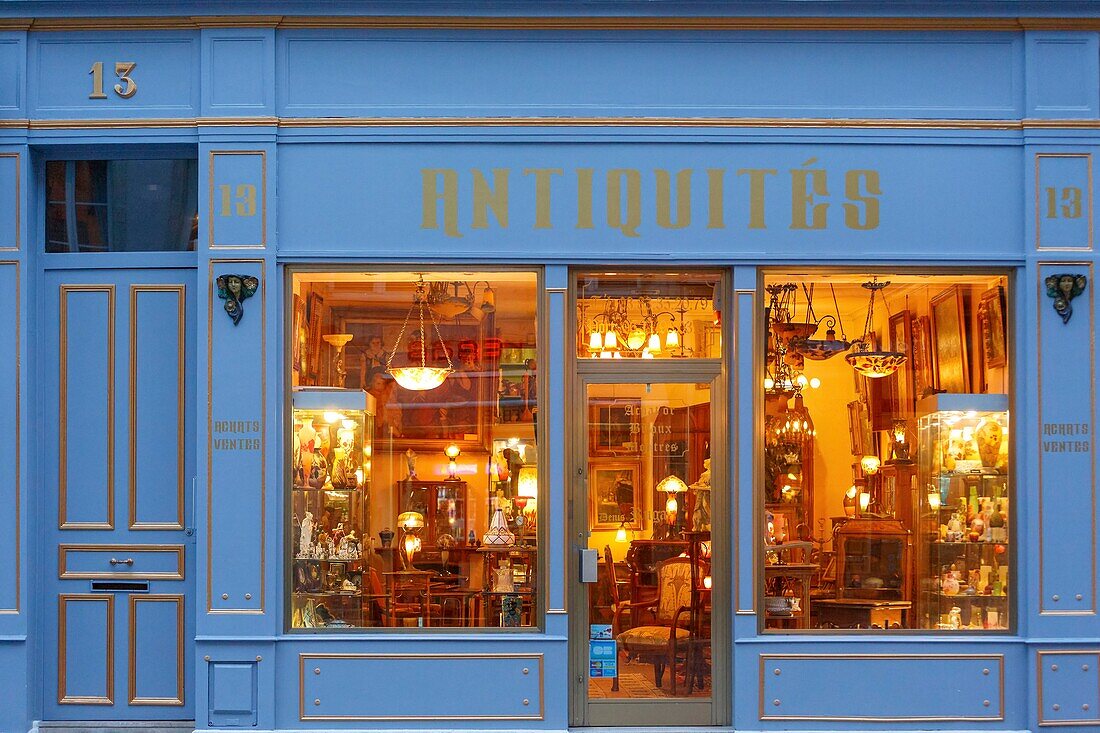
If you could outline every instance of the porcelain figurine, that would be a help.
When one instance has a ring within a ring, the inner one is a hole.
[[[312,544],[312,535],[314,523],[313,514],[307,510],[305,516],[301,523],[300,542],[300,552],[304,554],[309,554]]]

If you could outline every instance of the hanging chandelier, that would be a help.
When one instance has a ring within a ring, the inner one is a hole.
[[[589,358],[635,358],[650,359],[660,357],[682,358],[693,354],[694,350],[683,343],[690,324],[687,314],[711,306],[710,301],[696,298],[680,298],[668,305],[669,310],[658,310],[653,307],[671,299],[661,299],[639,294],[635,297],[592,299],[596,302],[603,301],[602,309],[589,317],[587,310],[590,306],[582,303],[578,338],[584,344]]]
[[[882,378],[894,374],[900,366],[906,362],[907,358],[903,352],[880,350],[873,348],[871,336],[875,301],[877,293],[890,285],[889,281],[879,282],[875,276],[872,281],[863,283],[862,287],[870,291],[868,308],[863,335],[854,345],[856,349],[846,354],[846,361],[861,375],[870,378]]]
[[[427,308],[425,280],[421,273],[414,296],[414,301],[405,318],[394,344],[387,357],[386,368],[400,386],[413,391],[426,391],[439,387],[453,370],[453,363],[431,309]],[[414,310],[418,312],[420,365],[397,367],[392,366],[393,358],[401,343]],[[427,361],[427,341],[430,335],[425,329],[425,314],[426,310],[447,362],[447,367],[430,366]]]

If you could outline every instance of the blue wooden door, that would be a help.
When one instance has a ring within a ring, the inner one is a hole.
[[[92,720],[193,719],[193,519],[192,512],[194,376],[193,269],[47,271],[42,281],[39,338],[43,428],[39,442],[42,466],[44,567],[51,569],[43,580],[44,718]]]

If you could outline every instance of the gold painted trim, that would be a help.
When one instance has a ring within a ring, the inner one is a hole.
[[[340,127],[381,128],[404,127],[491,127],[605,127],[713,129],[778,128],[807,129],[900,129],[991,130],[1063,129],[1100,130],[1100,119],[1000,119],[988,120],[905,118],[657,117],[586,117],[574,116],[552,117],[447,117],[288,117],[258,116],[253,117],[112,118],[108,119],[0,119],[0,129],[59,130],[92,129],[124,129],[276,126],[280,128],[323,128]]]
[[[1089,726],[1100,725],[1100,716],[1089,719],[1055,720],[1047,720],[1044,714],[1043,691],[1043,656],[1049,656],[1086,655],[1096,657],[1098,666],[1100,663],[1100,650],[1038,650],[1036,658],[1037,670],[1037,683],[1038,725],[1042,727]]]
[[[298,674],[299,720],[358,721],[389,721],[394,720],[413,721],[526,720],[543,720],[545,716],[545,690],[544,657],[543,653],[299,653]],[[306,676],[305,667],[307,659],[330,659],[417,660],[500,659],[524,659],[537,660],[539,705],[537,713],[517,716],[499,715],[472,715],[430,716],[424,715],[344,716],[306,715],[304,680]]]
[[[15,525],[14,538],[14,555],[15,571],[14,575],[15,603],[14,608],[0,608],[0,615],[17,614],[21,613],[21,473],[21,309],[20,262],[16,260],[0,260],[0,267],[13,266],[15,271],[15,307],[14,311],[15,325],[15,348],[12,354],[15,363],[14,410],[15,414],[14,469],[14,483],[15,495],[13,504]]]
[[[90,30],[101,31],[221,28],[448,29],[463,30],[559,30],[748,31],[771,30],[800,31],[979,31],[1019,32],[1025,30],[1059,30],[1100,31],[1100,20],[1092,17],[1058,18],[1034,17],[737,17],[711,16],[689,17],[642,17],[620,16],[586,17],[564,16],[548,17],[386,16],[322,16],[242,15],[238,16],[183,16],[92,18],[17,18],[0,20],[0,30],[29,30],[39,32]]]
[[[758,720],[814,721],[819,722],[835,721],[891,723],[902,722],[954,722],[1003,721],[1005,717],[1005,683],[1004,654],[774,654],[760,653],[758,659]],[[798,715],[768,715],[765,711],[765,669],[769,661],[786,660],[918,660],[991,660],[997,665],[998,679],[998,712],[996,716],[820,716]]]
[[[116,579],[185,580],[185,546],[169,544],[148,545],[144,544],[58,544],[58,579]],[[69,571],[68,566],[68,556],[70,552],[74,553],[87,552],[117,553],[121,554],[144,553],[175,553],[177,570],[173,572],[81,571]]]
[[[59,288],[59,422],[58,488],[59,496],[58,527],[63,530],[78,529],[114,529],[114,500],[115,478],[114,439],[115,407],[115,334],[116,324],[115,301],[115,286],[111,284],[90,284],[86,285],[62,284]],[[72,292],[105,292],[108,298],[107,347],[108,366],[107,381],[107,433],[106,437],[107,483],[106,488],[107,522],[69,522],[67,518],[67,432],[68,320],[68,294]]]
[[[184,530],[186,419],[186,284],[131,284],[129,296],[129,484],[128,492],[129,528],[135,530]],[[138,294],[144,292],[169,292],[177,295],[177,452],[177,517],[175,522],[140,522],[137,518],[137,461],[137,366],[139,350],[137,322],[138,310]]]
[[[212,150],[209,154],[208,188],[209,194],[209,204],[207,213],[208,223],[208,248],[212,250],[237,249],[266,249],[267,217],[267,209],[266,150]],[[215,158],[224,155],[231,155],[250,156],[259,155],[261,159],[261,174],[260,197],[261,239],[258,244],[216,244],[214,234],[214,202]]]
[[[14,158],[15,164],[15,193],[14,210],[15,214],[14,218],[15,226],[14,247],[0,247],[0,251],[19,251],[21,248],[21,155],[18,151],[13,153],[0,153],[0,158]]]
[[[1089,282],[1088,292],[1089,296],[1088,314],[1089,322],[1089,388],[1090,432],[1090,522],[1091,554],[1090,558],[1091,598],[1089,608],[1078,610],[1047,610],[1043,568],[1044,546],[1043,497],[1044,491],[1042,446],[1038,444],[1037,457],[1037,473],[1038,553],[1039,567],[1038,576],[1039,616],[1096,616],[1097,585],[1096,510],[1096,466],[1094,458],[1096,449],[1095,429],[1096,419],[1095,368],[1096,364],[1095,347],[1094,269],[1091,261],[1041,261],[1036,263],[1036,339],[1038,346],[1036,353],[1037,414],[1036,436],[1041,439],[1043,421],[1042,328],[1043,314],[1048,313],[1045,293],[1043,267],[1087,267]]]
[[[154,706],[184,706],[185,684],[184,668],[185,662],[185,650],[184,639],[185,635],[184,596],[179,594],[129,595],[128,654],[128,701],[129,705]],[[177,672],[176,679],[177,689],[175,697],[138,697],[136,689],[137,685],[137,641],[136,637],[137,625],[137,607],[139,603],[176,603],[176,656]]]
[[[1091,153],[1035,153],[1035,221],[1036,231],[1035,235],[1036,251],[1049,252],[1092,252],[1094,244],[1093,202],[1093,170]],[[1087,244],[1083,247],[1068,246],[1064,247],[1044,247],[1041,243],[1041,229],[1040,176],[1041,162],[1042,158],[1084,158],[1086,162],[1088,189],[1085,204],[1088,225]]]
[[[207,333],[207,397],[206,458],[207,470],[206,501],[206,614],[255,615],[265,615],[266,589],[266,502],[267,438],[266,415],[267,401],[266,378],[266,261],[261,258],[223,258],[208,260]],[[214,608],[212,583],[213,573],[213,472],[212,449],[213,421],[213,333],[215,267],[229,264],[250,264],[258,267],[257,276],[260,282],[260,320],[261,346],[259,354],[261,367],[260,400],[261,423],[259,524],[260,530],[259,608]]]
[[[114,594],[58,594],[58,646],[57,677],[58,681],[57,698],[58,704],[99,705],[114,705]],[[69,602],[106,602],[106,661],[105,676],[106,688],[104,696],[68,696],[67,691],[67,606]]]
[[[439,117],[280,117],[279,128],[318,127],[625,127],[744,128],[772,127],[807,128],[960,129],[1009,130],[1021,129],[1025,124],[1019,120],[900,119],[888,118],[799,118],[701,117],[591,117],[573,116],[551,117]]]

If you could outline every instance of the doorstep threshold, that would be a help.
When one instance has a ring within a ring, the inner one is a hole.
[[[81,721],[38,721],[36,730],[51,733],[181,733],[194,731],[196,727],[195,720],[152,721],[111,721],[103,720]]]

